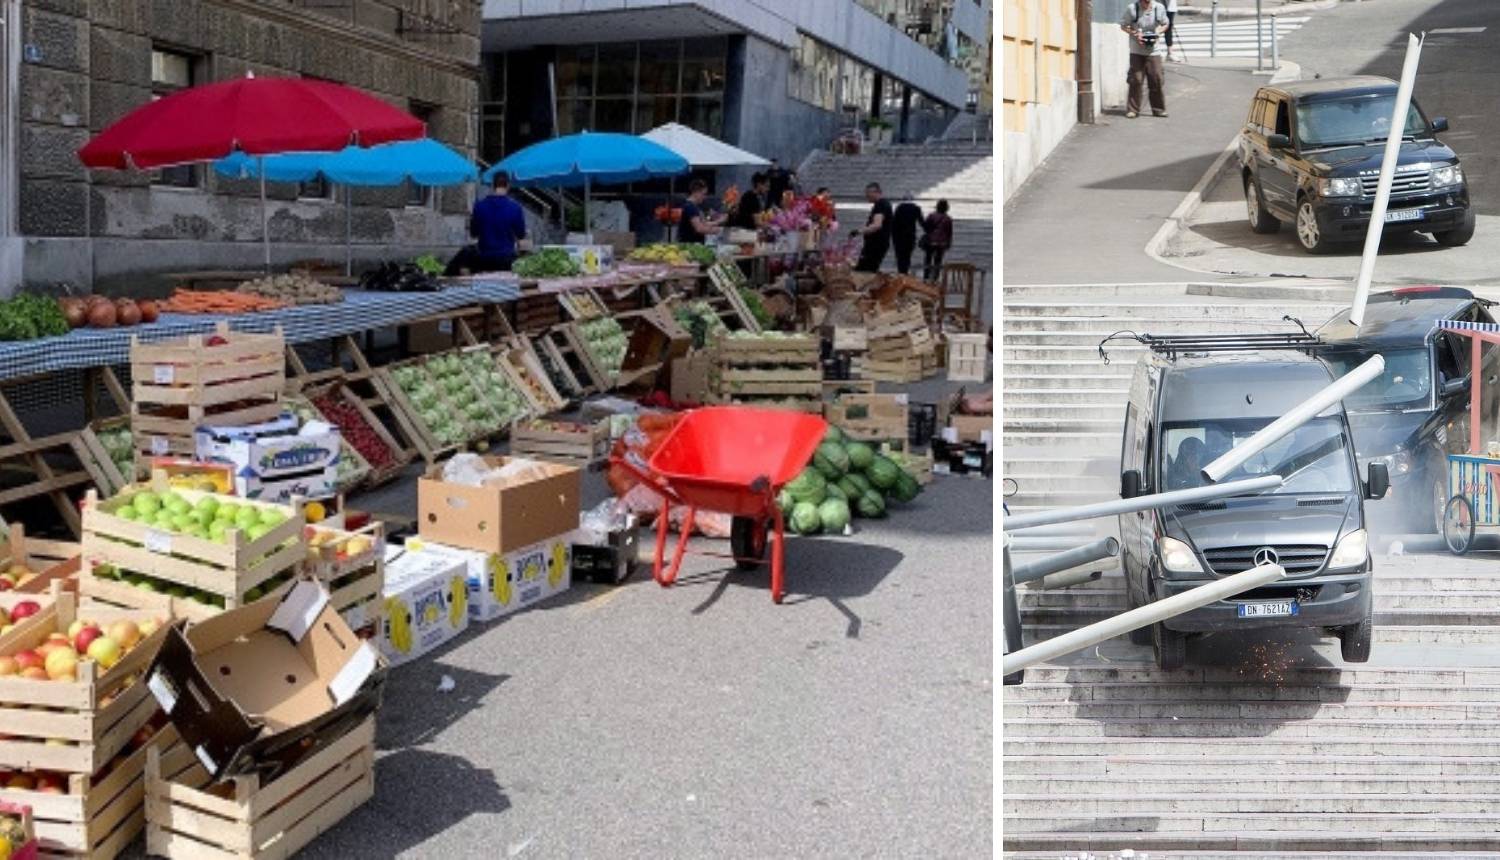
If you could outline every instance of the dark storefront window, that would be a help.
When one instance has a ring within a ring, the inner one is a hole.
[[[507,79],[508,53],[485,54],[481,84],[480,125],[480,158],[486,164],[491,164],[503,158],[505,139],[505,103]]]
[[[557,94],[559,99],[587,97],[593,95],[593,68],[595,56],[595,45],[562,47],[558,49],[555,69]]]
[[[421,185],[407,180],[405,184],[405,198],[406,205],[420,207],[428,205],[432,196],[430,187]],[[438,110],[435,105],[414,101],[410,101],[409,106],[409,113],[426,124],[428,137],[432,136],[431,123]]]
[[[175,91],[193,86],[196,82],[199,56],[165,48],[153,48],[151,67],[153,101]],[[197,171],[193,164],[162,168],[154,172],[153,183],[157,185],[188,188],[197,187]]]

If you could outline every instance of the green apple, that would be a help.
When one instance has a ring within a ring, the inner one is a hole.
[[[237,505],[225,503],[219,506],[216,511],[215,518],[220,521],[233,522],[236,518],[237,514],[240,509]]]
[[[192,506],[185,500],[180,497],[174,497],[166,503],[165,507],[175,515],[186,515],[192,510]]]
[[[225,540],[228,528],[228,524],[220,520],[215,520],[207,526],[208,536],[212,541],[222,542]]]
[[[191,526],[195,524],[187,512],[172,513],[171,519],[172,527],[179,532],[185,531]]]
[[[250,526],[246,529],[248,537],[252,541],[257,540],[269,533],[273,527],[264,523],[257,523]]]
[[[185,534],[189,535],[193,537],[206,540],[209,539],[209,533],[206,527],[199,523],[193,522],[185,530]]]
[[[149,491],[143,491],[133,496],[131,502],[131,507],[145,518],[153,516],[162,508],[159,498],[153,493]]]
[[[141,514],[136,508],[129,506],[122,506],[115,514],[124,520],[134,521],[140,518]]]
[[[195,508],[189,515],[193,522],[206,528],[211,523],[216,521],[213,512],[200,508]]]
[[[273,508],[267,508],[260,511],[259,518],[261,523],[271,527],[275,527],[285,521],[287,517],[284,513]]]
[[[157,592],[158,590],[154,582],[142,576],[139,580],[134,583],[135,587],[141,590],[149,592]]]
[[[219,501],[215,498],[211,496],[206,496],[198,501],[194,506],[194,511],[206,511],[211,518],[215,516],[220,505]]]
[[[169,511],[162,509],[155,514],[153,520],[155,527],[169,530],[173,528],[173,514]]]
[[[259,523],[260,519],[258,511],[252,507],[245,507],[240,509],[236,516],[235,523],[237,527],[243,530]]]

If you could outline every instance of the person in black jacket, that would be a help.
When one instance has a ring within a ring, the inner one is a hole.
[[[865,187],[866,200],[871,203],[871,209],[865,226],[852,231],[851,236],[863,238],[863,244],[859,258],[854,271],[867,272],[878,272],[885,256],[890,248],[892,209],[889,201],[883,198],[880,183],[872,182]]]
[[[892,244],[894,248],[897,270],[901,274],[910,274],[913,251],[916,245],[918,227],[924,222],[921,208],[912,200],[912,195],[907,193],[895,208],[892,218]]]
[[[756,216],[771,206],[768,199],[769,181],[765,173],[754,173],[751,182],[751,189],[741,195],[731,226],[751,230],[757,229]]]

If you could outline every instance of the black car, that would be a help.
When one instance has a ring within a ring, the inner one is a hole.
[[[1328,345],[1318,353],[1336,376],[1341,376],[1378,353],[1385,358],[1385,374],[1345,399],[1359,464],[1385,463],[1392,481],[1392,491],[1385,501],[1371,506],[1370,516],[1383,530],[1400,533],[1440,533],[1442,512],[1448,496],[1447,453],[1467,453],[1470,435],[1471,339],[1438,330],[1440,320],[1494,323],[1487,302],[1460,288],[1410,287],[1370,296],[1362,327],[1353,327],[1346,308],[1315,332]],[[1481,350],[1482,385],[1492,386],[1500,373],[1500,352],[1486,344]],[[1487,397],[1483,403],[1483,439],[1490,440],[1500,397]]]
[[[1256,233],[1276,233],[1282,221],[1293,222],[1298,241],[1307,252],[1321,253],[1340,243],[1363,240],[1369,223],[1398,86],[1395,81],[1373,75],[1264,86],[1257,93],[1239,138],[1238,152],[1249,223]],[[1450,128],[1445,117],[1427,118],[1413,98],[1410,108],[1385,216],[1384,232],[1426,232],[1446,246],[1464,245],[1473,236],[1475,220],[1458,155],[1434,136]]]

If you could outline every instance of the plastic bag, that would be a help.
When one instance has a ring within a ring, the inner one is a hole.
[[[714,538],[726,538],[730,536],[732,517],[728,514],[717,512],[698,510],[694,517],[694,531],[707,537]],[[669,521],[673,529],[680,532],[687,509],[677,505],[669,511]]]
[[[643,471],[651,456],[681,418],[680,414],[655,414],[647,413],[639,416],[632,427],[616,442],[612,450],[611,460],[626,459]],[[606,479],[612,491],[618,498],[625,499],[632,489],[640,484],[640,478],[627,468],[612,462],[606,473]],[[649,495],[656,502],[648,509],[655,510],[660,508],[660,497],[653,492]]]
[[[445,463],[442,474],[442,481],[469,486],[507,486],[545,478],[549,475],[546,465],[538,461],[522,458],[512,458],[501,467],[495,469],[479,455],[465,452],[457,454]]]

